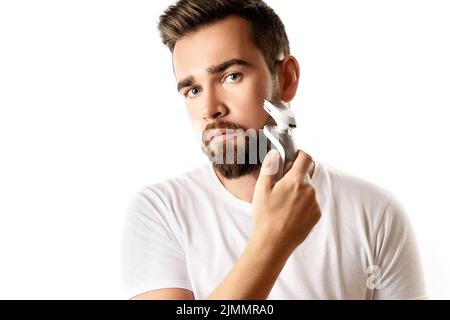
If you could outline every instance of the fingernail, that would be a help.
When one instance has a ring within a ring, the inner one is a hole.
[[[267,153],[265,161],[265,166],[267,167],[271,166],[272,162],[273,162],[277,161],[279,156],[279,152],[276,150],[272,149]]]
[[[269,151],[268,156],[270,157],[271,161],[275,161],[278,160],[278,159],[280,155],[278,151],[274,149],[273,149]]]

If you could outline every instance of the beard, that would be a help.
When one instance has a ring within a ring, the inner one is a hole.
[[[227,179],[236,179],[250,174],[260,170],[263,161],[267,153],[273,148],[272,144],[263,133],[263,128],[253,129],[248,129],[228,121],[218,121],[218,122],[207,125],[203,134],[202,149],[212,163],[214,168],[218,170],[223,177]],[[206,139],[208,131],[215,129],[226,129],[226,134],[230,138],[212,142]],[[270,116],[266,124],[276,124]]]

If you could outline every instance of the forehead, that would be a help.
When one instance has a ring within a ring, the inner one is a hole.
[[[173,64],[176,78],[180,79],[187,76],[202,74],[208,66],[218,64],[231,59],[242,59],[248,61],[254,65],[257,65],[264,61],[262,54],[251,41],[249,23],[243,18],[236,16],[231,16],[222,20],[205,26],[196,31],[186,35],[176,42],[173,53]]]

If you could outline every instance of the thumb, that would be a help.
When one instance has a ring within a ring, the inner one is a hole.
[[[264,159],[257,182],[255,188],[261,188],[265,190],[269,190],[273,185],[275,177],[279,170],[280,164],[280,155],[278,151],[274,149],[269,151]]]

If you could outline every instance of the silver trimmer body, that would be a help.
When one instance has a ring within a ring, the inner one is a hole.
[[[278,180],[286,173],[288,164],[296,159],[297,154],[297,150],[292,131],[292,129],[296,128],[296,123],[295,116],[292,110],[283,105],[275,105],[265,99],[264,104],[264,108],[275,121],[277,126],[271,125],[265,125],[263,132],[272,144],[272,147],[278,151],[280,155],[280,166],[276,175],[275,180]]]

